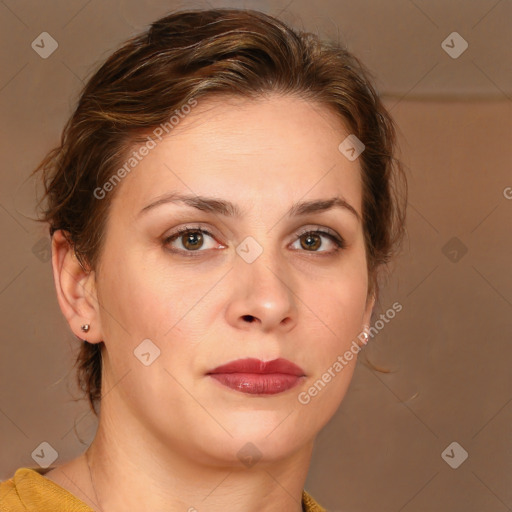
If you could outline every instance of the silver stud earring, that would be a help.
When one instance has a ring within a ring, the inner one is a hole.
[[[82,332],[87,333],[90,329],[90,325],[88,324],[83,324],[81,327]]]

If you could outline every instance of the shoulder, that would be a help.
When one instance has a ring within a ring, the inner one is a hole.
[[[16,470],[14,474],[10,479],[0,482],[0,512],[57,512],[61,511],[72,512],[93,512],[91,508],[67,491],[42,475],[37,469],[33,468],[22,467]]]
[[[20,496],[20,484],[27,479],[31,479],[31,472],[33,471],[28,468],[19,468],[10,479],[0,482],[0,512],[6,512],[23,511],[27,510],[23,502],[22,496]]]

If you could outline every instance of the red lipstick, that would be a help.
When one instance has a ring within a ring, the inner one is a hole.
[[[266,362],[252,358],[246,358],[233,361],[209,371],[207,374],[222,384],[237,391],[250,394],[262,394],[264,395],[275,394],[288,390],[297,385],[305,375],[304,370],[288,360],[281,358]]]

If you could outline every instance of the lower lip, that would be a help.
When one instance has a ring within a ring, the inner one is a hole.
[[[227,373],[225,374],[210,374],[210,376],[222,384],[234,390],[249,394],[255,394],[270,395],[283,392],[296,386],[301,381],[302,377],[286,374],[261,374],[239,373]]]

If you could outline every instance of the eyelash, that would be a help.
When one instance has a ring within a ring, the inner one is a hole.
[[[333,255],[346,248],[346,243],[344,239],[324,229],[317,229],[315,230],[307,229],[296,233],[297,240],[306,235],[321,235],[327,237],[335,244],[336,248],[330,251],[303,251],[315,254],[315,253],[319,256],[326,256]],[[207,235],[215,239],[215,236],[207,230],[199,227],[187,227],[180,228],[163,240],[164,245],[166,246],[175,240],[178,239],[185,234],[198,232],[204,235]],[[199,249],[195,251],[180,249],[168,248],[171,252],[181,254],[186,257],[198,257],[201,252],[207,252],[204,250]]]

